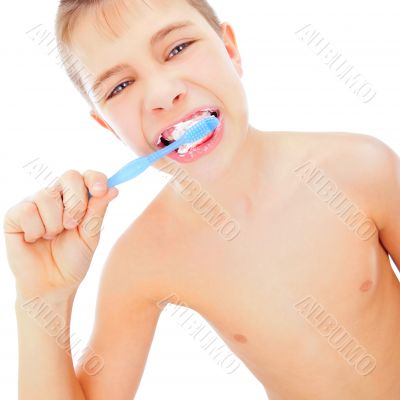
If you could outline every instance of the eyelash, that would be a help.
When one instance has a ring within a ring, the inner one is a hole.
[[[129,84],[133,82],[134,81],[125,81],[114,88],[114,89],[111,93],[107,98],[107,100],[108,100],[116,96],[124,90],[127,86],[126,84]],[[182,50],[175,55],[177,55],[182,52],[185,48],[189,47],[193,42],[185,42],[178,45],[174,48],[171,50],[170,54],[175,50],[183,46],[185,46],[183,50]],[[122,87],[123,89],[117,91],[117,89],[121,88]]]

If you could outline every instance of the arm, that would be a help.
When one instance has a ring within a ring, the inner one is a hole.
[[[400,270],[400,160],[398,156],[389,146],[377,139],[373,138],[369,138],[364,156],[365,164],[364,172],[368,178],[371,190],[370,194],[372,207],[371,211],[379,232],[379,238],[382,245],[391,257],[398,269]]]
[[[73,300],[72,296],[56,303],[49,301],[31,302],[18,298],[16,305],[20,350],[20,399],[31,399],[86,400],[100,400],[104,399],[125,400],[132,399],[138,388],[161,309],[157,305],[155,299],[148,297],[154,288],[148,281],[146,270],[151,272],[151,267],[144,254],[150,249],[143,241],[144,226],[132,233],[128,231],[116,242],[108,258],[102,275],[97,305],[95,326],[89,345],[88,357],[83,357],[75,373],[71,357],[65,349],[70,341],[61,346],[56,334],[61,331],[60,326],[46,326],[56,315],[65,321],[65,326],[69,328]],[[91,353],[96,355],[92,364],[89,362]],[[69,338],[69,330],[62,337]],[[44,316],[52,310],[51,314]]]
[[[151,233],[150,229],[139,223],[135,230],[126,232],[113,248],[107,261],[102,275],[97,305],[95,326],[89,344],[90,348],[104,360],[104,367],[96,374],[88,374],[82,364],[78,366],[77,376],[87,399],[100,400],[125,400],[132,399],[136,393],[140,382],[161,310],[157,305],[153,294],[155,290],[154,280],[150,277],[155,265],[149,259],[152,255],[153,245],[144,238],[145,231]]]
[[[84,400],[85,398],[75,374],[71,358],[63,347],[59,345],[53,332],[58,331],[59,327],[54,324],[46,327],[55,316],[65,321],[65,325],[68,329],[65,334],[68,341],[64,344],[66,348],[69,344],[69,329],[73,297],[55,303],[37,297],[23,298],[18,295],[15,305],[18,330],[19,354],[19,400],[45,399],[74,400]]]
[[[101,222],[109,204],[119,192],[114,188],[108,189],[106,185],[106,175],[90,171],[82,175],[78,171],[71,170],[62,175],[52,187],[41,190],[10,208],[5,215],[4,224],[4,231],[8,262],[16,280],[16,289],[17,297],[15,302],[19,344],[19,400],[52,399],[65,400],[84,399],[83,393],[74,371],[72,360],[68,354],[70,317],[73,300],[77,290],[88,269],[99,240]],[[94,194],[88,203],[88,190],[89,186]],[[104,183],[100,190],[93,186],[95,182]]]

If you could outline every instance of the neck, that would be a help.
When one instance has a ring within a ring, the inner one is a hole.
[[[264,171],[265,157],[262,146],[265,135],[250,126],[243,140],[234,151],[233,155],[228,155],[220,162],[221,168],[217,171],[214,166],[210,166],[210,171],[206,167],[201,169],[201,174],[192,174],[186,169],[184,165],[180,168],[175,165],[181,172],[177,175],[174,173],[170,181],[174,186],[179,195],[188,201],[192,198],[196,198],[201,193],[206,193],[208,197],[212,198],[220,207],[238,218],[249,216],[253,211],[257,209],[260,199],[259,195],[265,183]]]

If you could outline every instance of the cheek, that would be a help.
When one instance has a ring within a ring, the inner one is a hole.
[[[127,99],[123,99],[125,100],[120,102],[109,112],[108,118],[112,123],[112,127],[127,146],[139,155],[143,155],[148,154],[148,146],[143,137],[141,127],[138,122],[140,119],[136,114],[137,106]]]
[[[183,64],[181,74],[178,73],[182,78],[192,82],[197,86],[201,86],[214,93],[215,96],[229,106],[230,111],[238,115],[246,111],[246,95],[239,75],[225,48],[222,45],[214,47],[205,47]],[[140,118],[135,110],[139,109],[137,102],[137,98],[128,90],[114,104],[108,111],[107,120],[112,121],[111,125],[124,142],[130,148],[139,156],[145,155],[149,154],[149,145],[143,137],[140,122]],[[189,74],[188,75],[188,71],[193,71]]]
[[[140,127],[135,123],[130,121],[120,130],[122,139],[128,147],[138,156],[144,156],[149,154],[149,144],[145,140],[142,132]]]
[[[234,63],[223,45],[217,48],[211,48],[204,49],[192,63],[198,67],[193,66],[191,70],[194,71],[192,79],[197,84],[202,86],[213,93],[214,95],[228,106],[230,112],[236,115],[247,116],[247,98],[241,78],[237,69]]]
[[[213,87],[216,93],[221,95],[228,93],[232,95],[241,96],[243,93],[241,78],[235,66],[222,43],[216,47],[208,48],[210,47],[204,48],[196,54],[191,61],[190,67],[193,72],[193,78],[195,82],[200,82],[210,88]]]

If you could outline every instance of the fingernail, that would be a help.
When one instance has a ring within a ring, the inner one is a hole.
[[[106,185],[104,183],[98,182],[93,185],[93,190],[98,191],[102,191],[106,189]]]

